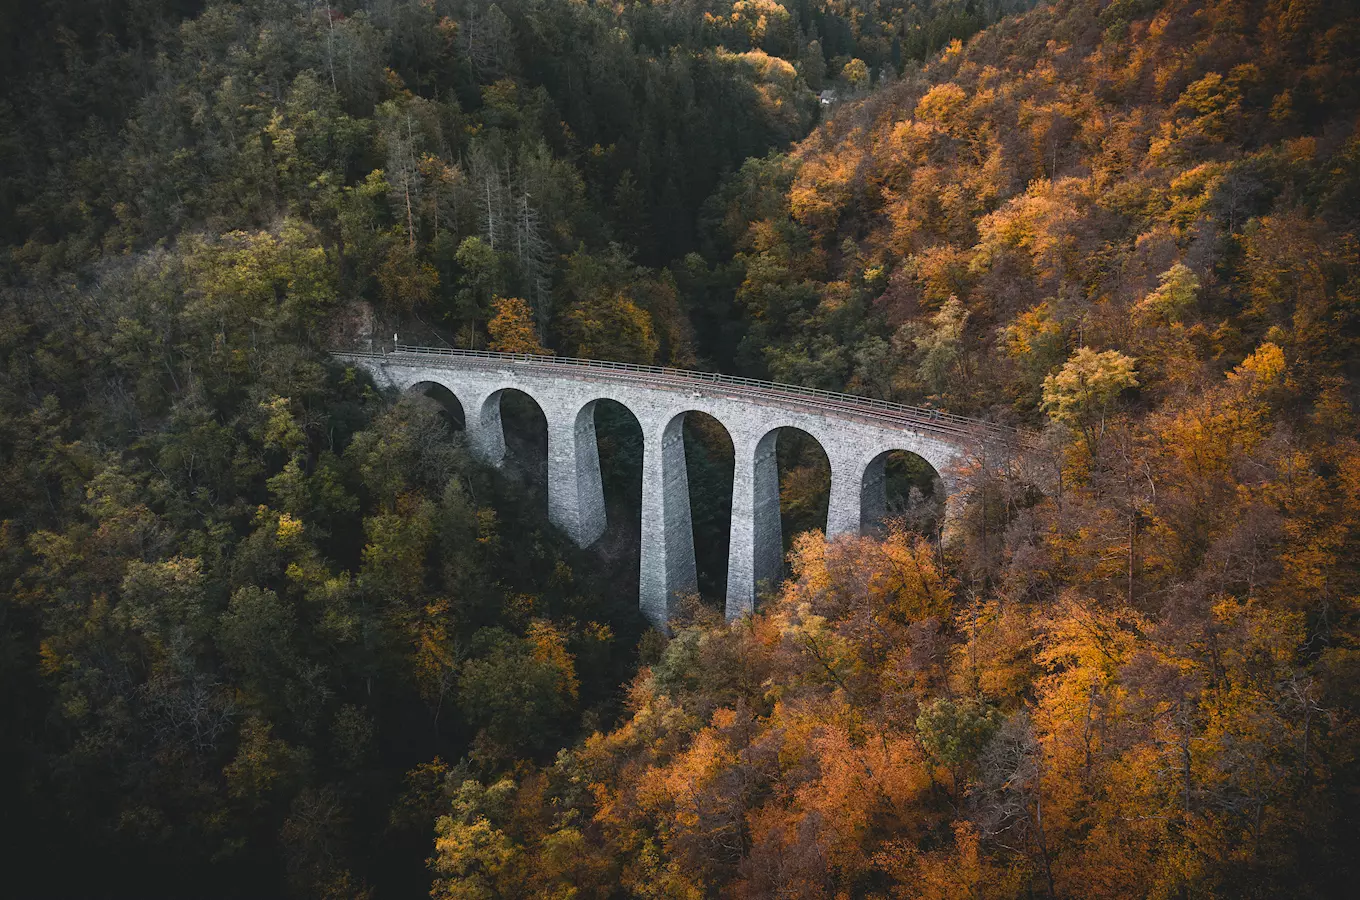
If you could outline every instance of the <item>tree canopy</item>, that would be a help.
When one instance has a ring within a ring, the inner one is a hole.
[[[0,16],[0,384],[0,801],[13,835],[0,845],[6,891],[20,897],[605,898],[1323,898],[1348,895],[1360,783],[1360,453],[1356,424],[1360,321],[1360,17],[1341,0],[738,0],[734,2],[43,0]],[[1026,429],[1029,455],[978,451],[949,473],[895,458],[889,520],[861,535],[824,540],[826,460],[812,441],[780,437],[778,461],[789,567],[749,616],[727,623],[719,613],[730,511],[731,441],[696,417],[684,430],[701,587],[662,634],[636,610],[641,432],[605,402],[595,412],[611,529],[596,548],[577,549],[545,521],[541,413],[504,399],[508,465],[491,471],[469,456],[456,403],[438,391],[390,395],[326,351],[388,343],[418,343],[703,368],[921,405]]]

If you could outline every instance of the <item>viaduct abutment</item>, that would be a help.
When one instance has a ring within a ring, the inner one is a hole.
[[[774,585],[782,575],[783,555],[776,449],[780,428],[800,428],[820,443],[830,463],[831,483],[826,533],[829,538],[855,533],[884,507],[884,457],[894,449],[917,454],[939,473],[948,496],[952,475],[969,454],[985,443],[1014,441],[1015,434],[981,422],[852,396],[705,373],[593,361],[399,346],[394,352],[336,352],[336,359],[367,371],[379,385],[405,392],[431,383],[447,389],[462,404],[470,452],[492,466],[501,466],[506,452],[499,403],[504,390],[519,390],[536,401],[546,417],[548,437],[548,511],[551,522],[584,548],[603,536],[607,522],[595,431],[595,406],[601,399],[617,402],[634,414],[643,432],[640,608],[653,623],[664,628],[677,598],[698,589],[682,425],[688,412],[703,412],[720,422],[731,436],[735,457],[726,605],[729,619],[751,612],[762,585]]]

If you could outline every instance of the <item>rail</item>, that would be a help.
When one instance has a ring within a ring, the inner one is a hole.
[[[522,368],[570,373],[578,378],[583,374],[650,386],[688,388],[701,387],[726,389],[731,396],[787,403],[820,411],[833,410],[915,428],[955,438],[1022,446],[1030,444],[1028,437],[1020,431],[978,419],[964,417],[929,408],[911,406],[844,393],[716,373],[598,360],[395,344],[393,351],[333,350],[337,357],[364,358],[387,362],[409,361],[435,365],[445,359],[450,367],[491,367],[512,363]]]

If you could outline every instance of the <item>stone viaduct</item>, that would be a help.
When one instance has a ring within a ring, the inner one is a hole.
[[[707,373],[596,361],[397,345],[393,352],[336,352],[336,359],[367,370],[378,384],[405,391],[439,384],[455,396],[464,410],[468,445],[475,456],[498,467],[506,454],[499,401],[506,390],[520,390],[536,402],[548,421],[548,509],[550,520],[584,548],[599,539],[607,525],[595,430],[595,406],[601,400],[616,401],[634,414],[643,432],[640,606],[651,621],[664,628],[674,597],[697,589],[697,580],[682,425],[688,411],[707,413],[728,429],[735,455],[726,609],[729,619],[752,611],[760,582],[776,583],[782,575],[783,547],[775,448],[780,428],[802,429],[820,443],[830,463],[831,479],[827,537],[859,533],[862,524],[880,517],[884,504],[884,464],[887,453],[898,450],[919,455],[935,469],[948,492],[956,468],[965,456],[990,443],[1014,444],[1016,433],[978,421],[854,396]]]

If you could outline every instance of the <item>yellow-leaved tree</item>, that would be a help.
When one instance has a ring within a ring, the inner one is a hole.
[[[488,324],[491,351],[544,355],[551,355],[551,351],[543,347],[535,330],[533,311],[527,302],[519,298],[509,297],[497,297],[492,302],[493,316]]]
[[[1043,386],[1043,407],[1053,420],[1077,429],[1083,437],[1090,457],[1097,456],[1098,444],[1105,431],[1107,416],[1114,402],[1122,392],[1139,384],[1134,359],[1114,350],[1098,352],[1088,347],[1080,347],[1068,360],[1059,372],[1046,377]]]

